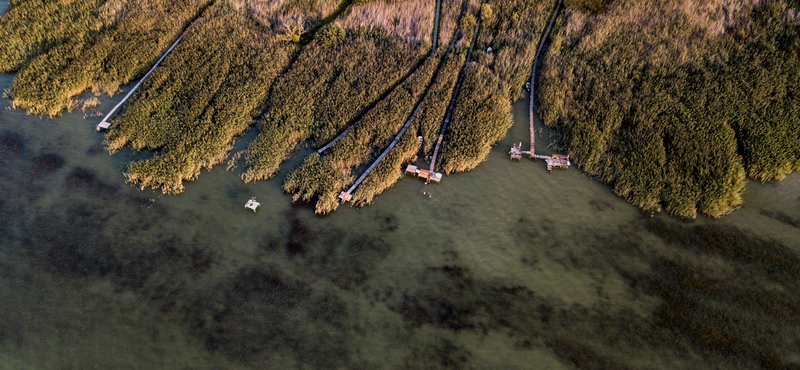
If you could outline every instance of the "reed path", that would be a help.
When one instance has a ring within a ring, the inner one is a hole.
[[[108,120],[111,119],[118,109],[126,102],[148,77],[160,64],[180,42],[183,38],[185,34],[185,30],[181,35],[171,46],[158,60],[155,64],[139,81],[118,104],[116,104],[113,108],[96,127],[96,131],[100,131],[102,129],[106,129],[110,128],[111,124]]]
[[[530,152],[531,158],[534,158],[535,146],[534,110],[536,74],[536,67],[547,38],[557,16],[563,0],[559,0],[552,17],[546,30],[542,37],[534,59],[530,84],[529,116],[530,134]]]
[[[318,150],[317,153],[321,154],[346,135],[351,129],[359,124],[362,120],[364,115],[375,107],[378,103],[384,99],[393,91],[400,86],[418,70],[424,65],[424,62],[429,58],[424,58],[408,73],[400,80],[388,89],[385,93],[381,95],[371,103],[358,115],[359,119],[350,125],[339,135]],[[434,39],[432,45],[432,50],[429,57],[434,55],[438,39],[438,28],[440,13],[441,0],[437,0],[436,13],[434,23]],[[465,0],[464,4],[462,7],[462,17],[466,7],[467,1]]]
[[[464,77],[471,60],[471,56],[479,33],[481,23],[482,7],[481,8],[478,15],[478,19],[475,27],[467,56],[465,60],[465,64],[460,72],[451,100],[437,141],[431,161],[429,172],[434,174],[436,161],[440,147],[443,141],[443,137],[446,130],[452,117],[452,113],[461,88]],[[485,4],[487,0],[483,0],[481,5]]]

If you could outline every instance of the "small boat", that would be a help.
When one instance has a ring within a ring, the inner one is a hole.
[[[253,212],[256,212],[258,207],[260,206],[260,203],[256,201],[256,199],[257,198],[253,197],[249,199],[245,205],[245,208],[253,210]]]
[[[529,82],[527,82],[525,86],[525,90],[529,92],[530,92],[531,88],[531,83]]]

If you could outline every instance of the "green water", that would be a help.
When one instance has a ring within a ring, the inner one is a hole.
[[[797,173],[777,183],[748,183],[744,207],[723,219],[682,222],[661,214],[645,215],[575,168],[548,173],[543,162],[508,160],[510,144],[528,138],[526,101],[514,105],[515,125],[485,163],[469,174],[446,176],[440,185],[427,185],[408,176],[364,210],[344,207],[325,219],[314,216],[311,206],[294,204],[279,190],[284,177],[310,150],[298,153],[274,180],[248,185],[240,181],[241,167],[226,172],[223,166],[204,172],[177,197],[125,185],[122,171],[126,163],[153,155],[128,151],[109,157],[94,126],[100,120],[77,111],[56,119],[41,119],[10,108],[6,100],[0,102],[0,332],[0,369],[589,369],[624,368],[673,369],[796,367],[800,360],[800,178]],[[257,215],[245,210],[243,204],[253,195],[263,204]],[[547,153],[550,136],[546,130],[537,136],[537,152]],[[97,108],[104,112],[125,94],[119,94]],[[12,76],[1,75],[0,89],[8,89]],[[255,135],[251,132],[236,144],[242,149]]]

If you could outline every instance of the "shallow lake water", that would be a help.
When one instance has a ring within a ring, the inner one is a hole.
[[[42,119],[10,108],[6,99],[0,101],[0,311],[0,369],[423,369],[790,368],[800,363],[800,178],[796,173],[777,183],[748,182],[742,208],[718,220],[680,221],[663,214],[646,215],[613,194],[610,188],[572,168],[548,173],[543,161],[509,161],[507,153],[512,143],[528,138],[527,101],[514,105],[515,126],[481,166],[468,174],[446,176],[438,186],[407,177],[363,210],[344,206],[328,217],[315,217],[312,206],[294,203],[279,189],[285,176],[311,150],[299,151],[274,180],[245,185],[240,179],[241,167],[226,172],[224,165],[204,172],[177,197],[126,185],[122,173],[127,163],[154,155],[124,151],[110,157],[94,127],[101,117],[77,110],[56,119]],[[547,129],[537,136],[537,152],[551,152]],[[242,207],[254,195],[263,205],[255,215]],[[125,94],[101,98],[103,113]],[[9,89],[13,76],[0,74],[0,89]],[[255,136],[253,130],[236,144],[239,150]]]

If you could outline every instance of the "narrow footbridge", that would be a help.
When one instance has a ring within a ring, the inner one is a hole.
[[[509,154],[511,159],[521,160],[523,154],[528,154],[530,159],[537,159],[544,160],[547,164],[548,172],[555,168],[567,168],[570,166],[569,155],[555,154],[551,156],[541,155],[535,154],[535,143],[534,110],[535,94],[536,72],[536,67],[539,60],[546,40],[558,14],[563,0],[559,0],[555,9],[553,15],[545,32],[542,37],[536,53],[532,70],[530,85],[529,108],[530,144],[530,151],[522,151],[522,143],[513,145]]]

